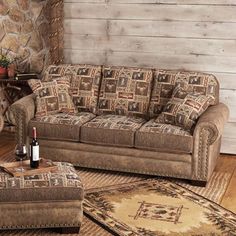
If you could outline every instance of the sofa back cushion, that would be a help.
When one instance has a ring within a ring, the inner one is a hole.
[[[42,78],[42,81],[51,81],[57,78],[64,76],[68,73],[68,67],[71,65],[67,64],[63,64],[59,65],[50,65],[45,71]]]
[[[154,77],[153,86],[150,104],[149,110],[149,114],[151,118],[158,116],[160,114],[164,107],[170,99],[172,95],[173,90],[178,84],[186,90],[190,92],[199,93],[205,95],[210,95],[214,98],[211,103],[211,105],[219,103],[219,84],[217,80],[214,75],[198,72],[190,72],[166,70],[160,70],[156,69],[154,72]]]
[[[99,114],[111,114],[132,116],[143,117],[147,117],[151,93],[151,88],[152,84],[153,74],[151,69],[134,68],[122,67],[113,67],[103,67],[103,75],[99,97],[98,110],[99,108]]]
[[[72,97],[73,101],[79,112],[83,111],[87,111],[91,112],[96,113],[97,104],[98,100],[98,95],[101,78],[101,66],[81,64],[73,65],[64,64],[56,66],[54,65],[49,66],[45,72],[43,79],[45,81],[50,81],[56,78],[66,75],[71,76],[71,81],[69,90]]]
[[[83,111],[83,112],[87,111],[91,112],[96,113],[97,107],[99,90],[101,78],[101,70],[102,72],[101,66],[89,65],[74,65],[68,67],[72,76],[71,79],[70,93],[73,99],[73,101],[79,112]]]

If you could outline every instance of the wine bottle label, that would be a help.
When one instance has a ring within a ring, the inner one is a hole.
[[[35,161],[39,161],[39,146],[32,146],[32,160]]]

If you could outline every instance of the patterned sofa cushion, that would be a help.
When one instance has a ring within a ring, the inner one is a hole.
[[[42,138],[56,140],[66,140],[79,141],[80,137],[80,130],[81,126],[95,117],[95,115],[91,113],[84,112],[80,112],[80,113],[75,115],[71,115],[60,113],[52,115],[41,117],[35,118],[29,121],[29,134],[31,137],[32,133],[32,128],[35,127],[37,128],[37,133],[39,138]]]
[[[71,114],[75,114],[76,113],[76,109],[73,103],[70,94],[69,96],[70,78],[66,76],[54,80],[49,82],[42,82],[38,80],[33,79],[28,82],[33,92],[36,96],[36,112],[35,116],[38,117],[46,116],[52,114],[54,114],[60,112]]]
[[[99,97],[99,114],[112,114],[132,116],[145,117],[148,115],[148,110],[150,98],[151,89],[152,81],[152,70],[148,69],[133,68],[117,67],[103,67],[103,75]]]
[[[155,117],[160,114],[164,107],[171,97],[174,87],[179,84],[187,90],[187,91],[200,93],[206,95],[211,95],[214,97],[214,101],[212,101],[212,104],[217,104],[219,101],[219,84],[217,80],[213,75],[197,72],[185,72],[166,70],[158,70],[158,69],[154,71],[154,81],[151,98],[149,110],[150,118]]]
[[[42,78],[42,81],[51,81],[55,79],[59,78],[68,74],[70,74],[70,69],[68,67],[71,65],[69,64],[63,64],[59,65],[50,65],[45,71]]]
[[[136,132],[135,137],[135,147],[143,149],[165,151],[171,152],[176,152],[191,153],[193,146],[193,137],[191,133],[185,130],[180,127],[168,124],[163,124],[155,122],[154,118],[146,123]]]
[[[70,93],[73,97],[73,101],[79,112],[82,111],[89,111],[95,113],[96,113],[96,110],[98,101],[98,97],[99,89],[101,78],[101,66],[83,65],[73,65],[75,66],[70,66],[67,68],[71,70],[72,75],[70,89]]]
[[[71,77],[70,84],[70,93],[73,98],[73,101],[79,112],[84,111],[96,113],[96,111],[98,100],[98,96],[101,78],[101,70],[102,72],[101,66],[81,64],[75,65],[63,64],[58,66],[52,65],[48,67],[44,74],[43,81],[51,81],[56,78],[67,75]]]
[[[182,127],[186,130],[190,130],[195,124],[198,118],[208,107],[215,99],[210,95],[204,95],[200,93],[195,93],[186,91],[183,87],[178,86],[174,89],[171,100],[165,105],[161,114],[154,120],[158,123],[162,123],[171,124]]]
[[[74,168],[72,164],[68,163],[60,162],[54,162],[58,166],[58,170],[51,172],[29,176],[14,177],[7,173],[0,170],[0,195],[1,203],[16,203],[20,204],[24,202],[39,202],[67,200],[83,200],[84,194],[83,190],[83,186],[77,172]]]
[[[86,143],[98,144],[103,145],[119,146],[128,147],[134,147],[134,139],[135,131],[141,127],[145,120],[141,118],[129,117],[117,115],[101,115],[92,120],[81,127],[81,136],[80,141]]]

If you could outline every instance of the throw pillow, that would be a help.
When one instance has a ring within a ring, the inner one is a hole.
[[[198,93],[189,92],[184,89],[184,88],[177,86],[174,90],[171,98],[169,102],[165,105],[163,110],[161,114],[157,117],[155,121],[159,123],[173,124],[174,125],[182,127],[186,130],[190,130],[196,122],[198,118],[208,107],[213,101],[214,100],[213,96],[209,95],[205,95]]]
[[[36,96],[36,112],[35,117],[40,117],[61,112],[70,114],[74,114],[76,113],[76,109],[69,94],[70,80],[70,76],[66,76],[49,82],[42,82],[39,80],[29,80],[29,85]]]

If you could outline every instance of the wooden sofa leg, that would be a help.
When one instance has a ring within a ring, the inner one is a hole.
[[[190,179],[190,184],[194,186],[201,187],[206,187],[207,181],[192,180],[191,180]]]
[[[59,232],[62,234],[79,234],[80,228],[81,227],[63,227],[65,228],[60,228]]]

